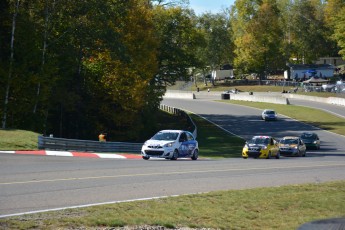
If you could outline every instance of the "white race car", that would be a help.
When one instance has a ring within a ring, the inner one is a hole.
[[[199,152],[198,146],[198,142],[194,138],[193,134],[188,131],[180,130],[162,130],[157,133],[150,139],[146,141],[142,147],[141,152],[142,158],[146,160],[153,158],[162,158],[174,160],[181,157],[189,157],[193,160],[197,160]]]

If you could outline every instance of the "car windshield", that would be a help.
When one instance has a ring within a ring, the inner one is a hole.
[[[275,114],[275,111],[267,111],[264,113],[269,114]]]
[[[296,139],[284,139],[279,142],[282,144],[298,144],[298,140]]]
[[[250,140],[249,139],[248,144],[262,144],[267,145],[269,142],[269,138],[254,138]]]
[[[151,139],[154,140],[176,140],[178,136],[178,133],[176,132],[158,132],[158,133],[154,135]]]
[[[302,140],[303,139],[306,139],[309,140],[307,139],[311,140],[316,139],[316,135],[315,134],[305,133],[301,135]]]

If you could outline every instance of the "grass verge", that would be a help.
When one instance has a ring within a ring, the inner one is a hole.
[[[231,100],[223,100],[220,102],[229,103],[243,105],[257,108],[262,109],[274,109],[278,114],[282,114],[295,119],[312,125],[328,131],[343,135],[345,135],[345,119],[331,114],[325,111],[319,110],[314,108],[310,108],[301,106],[291,105],[283,105],[270,103],[256,102],[243,101]]]
[[[4,129],[0,129],[0,150],[30,150],[37,149],[38,143],[38,138],[39,134],[31,131],[19,130]]]
[[[206,120],[194,114],[189,114],[195,123],[197,127],[197,138],[199,145],[200,151],[200,155],[204,157],[228,158],[233,157],[240,157],[243,146],[246,141],[241,138],[230,134],[223,130]]]
[[[257,188],[253,189],[212,192],[203,194],[164,198],[148,201],[140,201],[107,205],[102,206],[34,214],[8,218],[0,219],[0,229],[7,229],[114,229],[126,226],[133,226],[126,229],[145,229],[139,226],[162,226],[166,229],[170,229],[182,227],[216,229],[275,229],[286,230],[295,229],[304,223],[320,219],[339,217],[344,217],[345,211],[345,204],[343,200],[345,192],[345,181],[286,186],[271,188]]]

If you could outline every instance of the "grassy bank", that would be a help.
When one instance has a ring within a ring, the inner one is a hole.
[[[30,150],[37,149],[38,141],[38,135],[40,134],[31,131],[19,130],[8,130],[0,129],[0,150]]]
[[[320,219],[339,217],[343,217],[345,213],[345,204],[343,200],[345,192],[345,180],[336,182],[287,186],[271,188],[261,188],[242,190],[214,192],[203,194],[164,198],[148,201],[140,201],[69,210],[50,212],[0,219],[0,229],[114,229],[126,226],[131,226],[135,229],[144,229],[139,226],[162,226],[169,229],[181,227],[216,229],[273,229],[288,230],[295,229],[304,223]]]
[[[197,138],[199,145],[200,151],[200,155],[204,157],[228,158],[231,157],[240,157],[241,153],[245,140],[236,136],[230,134],[219,128],[213,124],[198,116],[193,114],[190,114],[197,127]]]

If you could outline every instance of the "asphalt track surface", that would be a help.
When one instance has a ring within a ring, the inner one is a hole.
[[[305,183],[316,183],[339,180],[345,180],[345,137],[327,132],[281,116],[278,122],[264,122],[259,119],[260,110],[247,107],[210,101],[210,98],[191,100],[178,100],[174,99],[164,100],[164,104],[188,110],[205,117],[225,130],[245,138],[258,134],[272,135],[279,138],[285,135],[296,134],[305,131],[315,131],[320,135],[322,142],[322,147],[320,151],[309,151],[307,157],[283,157],[279,159],[242,159],[239,152],[239,158],[220,160],[215,160],[202,158],[196,161],[185,159],[180,159],[176,161],[162,160],[121,159],[112,159],[30,155],[0,154],[0,217],[15,215],[24,213],[100,204],[120,202],[139,199],[149,199],[156,197],[201,193],[213,191],[278,186]]]

